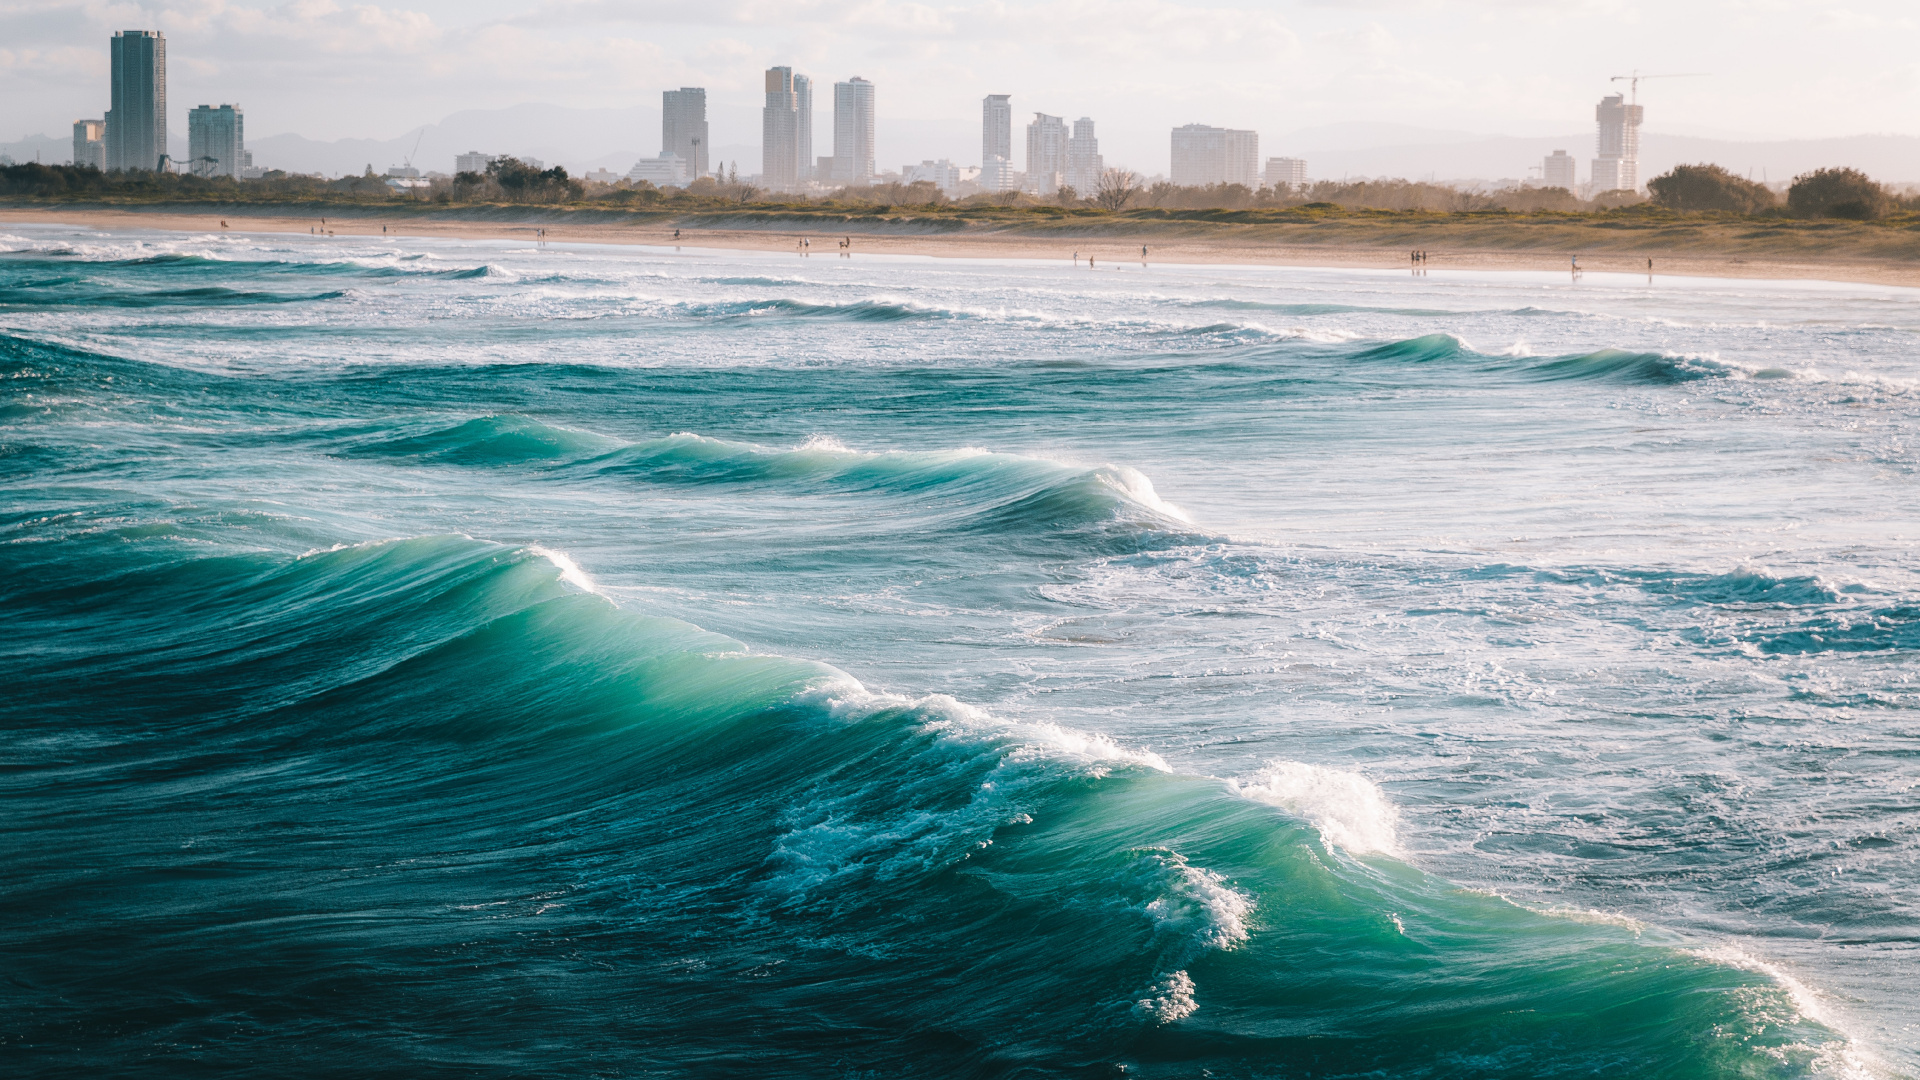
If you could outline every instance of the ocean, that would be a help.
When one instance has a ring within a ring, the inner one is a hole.
[[[1895,1077],[1920,1075],[1920,348],[1920,292],[1865,285],[1634,276],[1006,261],[475,241],[141,232],[11,224],[0,230],[0,809],[0,1054],[17,1077]]]

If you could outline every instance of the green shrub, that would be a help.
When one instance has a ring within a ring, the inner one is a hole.
[[[1648,186],[1653,202],[1665,208],[1680,211],[1723,211],[1744,214],[1756,214],[1772,207],[1776,201],[1774,194],[1762,184],[1734,175],[1720,165],[1704,164],[1677,166],[1669,173],[1649,181]]]
[[[1813,218],[1831,217],[1858,220],[1872,220],[1885,216],[1891,207],[1892,197],[1885,188],[1860,171],[1849,168],[1819,169],[1796,177],[1788,193],[1788,206],[1795,216]]]

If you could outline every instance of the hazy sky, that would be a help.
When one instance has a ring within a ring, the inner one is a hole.
[[[1525,135],[1586,131],[1609,76],[1633,70],[1713,74],[1644,84],[1649,129],[1758,139],[1880,132],[1920,133],[1920,5],[1890,0],[1456,0],[1045,0],[1037,3],[877,0],[553,0],[543,3],[460,0],[115,3],[80,0],[0,0],[0,140],[66,132],[73,118],[100,115],[107,95],[107,35],[116,28],[158,28],[168,35],[174,124],[191,104],[239,101],[247,110],[249,137],[294,131],[314,138],[391,137],[460,109],[538,101],[577,106],[657,104],[661,88],[703,84],[716,108],[715,143],[756,143],[761,69],[788,62],[825,84],[857,74],[875,81],[882,116],[976,123],[982,94],[1012,93],[1016,110],[1096,118],[1108,162],[1163,168],[1167,127],[1195,121],[1260,129],[1265,153],[1286,153],[1280,133],[1340,121],[1389,121],[1455,130]],[[951,151],[973,164],[978,138]]]

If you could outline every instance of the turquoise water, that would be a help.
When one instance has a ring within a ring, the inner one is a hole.
[[[1920,1074],[1920,686],[1920,557],[1915,552],[1920,293],[1865,286],[1553,275],[1048,264],[605,247],[121,233],[17,225],[0,237],[0,635],[5,1053],[16,1075],[1666,1077]]]

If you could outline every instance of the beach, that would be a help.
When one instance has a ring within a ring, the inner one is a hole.
[[[519,207],[521,220],[477,220],[448,213],[416,214],[386,209],[374,216],[353,210],[294,215],[227,208],[213,213],[98,207],[0,208],[0,223],[70,224],[97,229],[148,229],[197,234],[233,232],[332,236],[337,239],[411,236],[450,239],[636,245],[776,252],[811,258],[838,257],[845,238],[850,256],[889,255],[1066,262],[1092,260],[1093,268],[1155,264],[1248,265],[1390,269],[1555,272],[1582,272],[1849,282],[1920,287],[1920,251],[1901,233],[1890,237],[1793,233],[1754,239],[1749,230],[1713,225],[1640,234],[1568,226],[1545,229],[1495,223],[1376,224],[1314,230],[1116,221],[1025,227],[930,230],[907,220],[828,227],[792,221],[749,228],[717,226],[711,217],[691,216],[676,220],[582,221]],[[1421,264],[1410,258],[1416,249],[1427,255]]]

